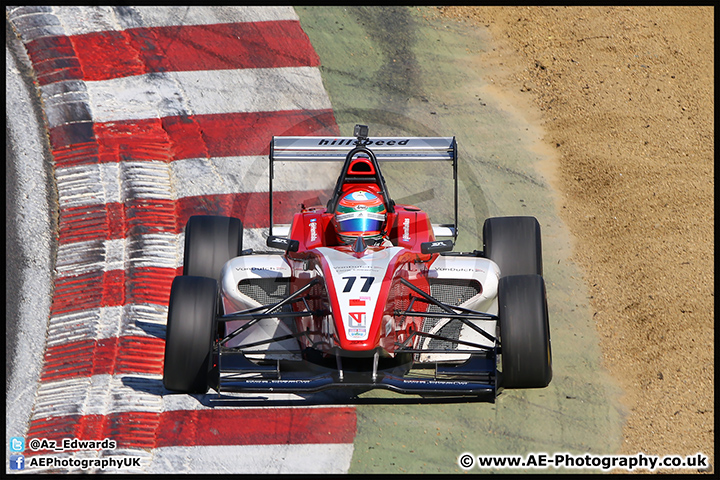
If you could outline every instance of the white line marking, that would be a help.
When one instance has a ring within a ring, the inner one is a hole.
[[[155,449],[153,461],[146,473],[179,473],[183,472],[206,473],[279,474],[346,473],[352,457],[353,444],[310,444],[290,445],[281,445],[178,447],[167,447]]]
[[[331,108],[318,68],[314,67],[288,67],[284,68],[267,68],[154,73],[99,81],[85,82],[94,122],[105,122],[144,119],[183,115],[196,115],[294,110],[318,110]]]
[[[235,7],[204,7],[196,6],[174,7],[102,7],[68,6],[56,7],[34,6],[8,7],[10,18],[23,32],[24,41],[29,41],[47,36],[66,35],[70,36],[105,31],[117,31],[131,28],[194,25],[209,25],[223,23],[273,21],[291,20],[296,22],[299,18],[292,7],[261,7],[257,6]]]

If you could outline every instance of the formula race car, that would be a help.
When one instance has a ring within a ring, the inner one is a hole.
[[[183,274],[173,280],[169,304],[163,378],[165,389],[181,393],[232,392],[281,392],[301,394],[329,389],[347,388],[362,392],[378,387],[405,394],[495,396],[504,388],[543,388],[552,378],[551,346],[539,224],[534,217],[498,217],[485,220],[483,228],[483,251],[452,252],[458,233],[458,190],[457,145],[454,137],[368,137],[368,127],[357,124],[353,137],[273,137],[270,147],[270,221],[267,245],[272,251],[243,250],[243,224],[239,218],[211,216],[190,216],[185,229]],[[395,162],[416,165],[433,162],[452,167],[454,187],[453,220],[443,224],[432,224],[427,212],[415,206],[393,201],[380,168]],[[276,163],[310,162],[343,167],[326,205],[299,208],[289,225],[273,225],[273,174]]]

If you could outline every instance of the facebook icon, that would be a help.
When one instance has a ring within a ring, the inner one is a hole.
[[[22,455],[11,455],[10,458],[10,469],[13,470],[23,470],[24,468],[24,456]]]

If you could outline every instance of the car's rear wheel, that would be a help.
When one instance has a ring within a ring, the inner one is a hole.
[[[218,282],[212,278],[189,276],[177,276],[172,283],[168,314],[164,362],[163,383],[168,390],[184,393],[207,393],[212,365],[212,346],[215,339],[216,326],[215,314],[217,310],[218,294]]]
[[[184,262],[183,274],[187,276],[198,276],[219,279],[222,268],[227,261],[240,255],[243,248],[243,229],[242,222],[236,218],[220,216],[191,216],[188,221],[185,229]]]
[[[519,216],[515,217],[496,217],[486,219],[483,228],[483,241],[484,255],[498,265],[502,276],[534,274],[543,275],[543,270],[540,226],[536,218],[527,216]]]
[[[538,275],[516,275],[501,278],[498,287],[498,309],[502,366],[502,377],[501,385],[506,388],[542,388],[548,385],[552,377],[552,361],[546,291],[543,278]]]

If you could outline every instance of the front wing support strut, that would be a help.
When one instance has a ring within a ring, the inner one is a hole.
[[[399,278],[401,282],[424,299],[428,303],[436,306],[448,313],[447,315],[428,312],[416,312],[407,310],[404,312],[396,311],[395,315],[427,317],[435,317],[440,315],[443,318],[448,318],[460,320],[463,323],[492,342],[496,342],[497,339],[479,327],[468,321],[470,319],[493,320],[498,320],[497,316],[481,312],[474,311],[460,307],[451,306],[441,302],[427,294],[405,279]],[[458,313],[452,309],[461,310],[464,313]]]
[[[321,281],[316,278],[309,283],[281,301],[277,303],[231,314],[222,316],[218,320],[223,322],[236,320],[249,319],[249,322],[241,326],[220,340],[220,345],[224,344],[255,324],[262,319],[286,316],[296,317],[313,315],[315,312],[302,312],[272,313],[294,300]],[[264,309],[266,310],[259,313],[248,313],[257,311]]]

